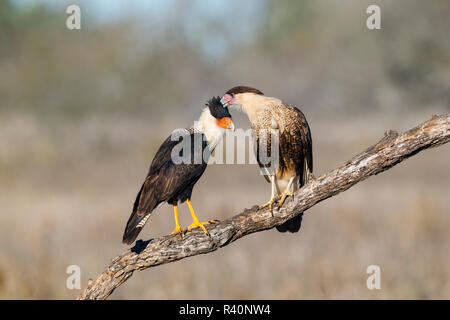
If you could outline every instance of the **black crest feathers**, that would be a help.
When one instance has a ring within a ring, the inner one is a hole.
[[[212,99],[207,102],[206,106],[208,106],[210,111],[211,115],[216,118],[219,119],[226,117],[231,118],[231,114],[229,112],[228,108],[223,106],[220,100],[220,97],[213,97]]]

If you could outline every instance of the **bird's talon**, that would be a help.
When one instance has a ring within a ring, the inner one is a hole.
[[[277,200],[276,198],[272,198],[272,199],[268,201],[268,202],[264,204],[259,206],[259,210],[260,210],[266,207],[269,207],[269,211],[273,212],[273,205],[276,201]]]
[[[179,234],[182,238],[184,231],[185,231],[187,230],[180,227],[175,227],[175,228],[169,235]]]
[[[281,195],[280,204],[279,203],[280,207],[282,207],[284,203],[288,196],[292,196],[294,194],[291,192],[286,192]]]
[[[207,236],[210,237],[209,233],[205,227],[204,225],[207,224],[211,224],[211,221],[207,221],[209,222],[194,222],[189,226],[188,227],[188,231],[191,231],[192,229],[200,227]],[[214,219],[213,221],[215,221]]]

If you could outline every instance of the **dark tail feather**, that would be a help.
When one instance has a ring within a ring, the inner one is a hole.
[[[123,236],[122,242],[129,245],[133,243],[144,226],[148,219],[155,206],[156,205],[152,204],[145,209],[150,209],[147,214],[138,214],[138,208],[141,195],[145,185],[144,183],[141,188],[137,195],[136,199],[133,206],[133,210],[131,215],[128,220]]]
[[[286,232],[288,231],[292,233],[298,232],[301,226],[303,212],[297,216],[276,227],[276,229],[280,232]]]
[[[133,243],[142,229],[145,224],[150,216],[150,213],[149,213],[145,215],[139,215],[135,212],[133,212],[130,217],[128,221],[123,235],[123,239],[122,242],[129,245]]]

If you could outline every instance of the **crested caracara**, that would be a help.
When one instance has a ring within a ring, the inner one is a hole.
[[[227,91],[220,101],[225,106],[236,106],[246,113],[251,123],[257,160],[264,176],[271,185],[272,195],[270,200],[259,208],[268,206],[272,211],[274,202],[279,199],[282,206],[286,198],[305,184],[312,175],[313,167],[312,142],[311,133],[307,120],[301,111],[295,107],[289,105],[276,98],[266,96],[259,90],[244,86],[237,86]],[[273,130],[277,131],[279,145],[278,156],[274,170],[269,171],[268,162],[261,159],[260,144],[268,149],[266,154],[269,158],[271,154],[271,134],[275,134]],[[279,232],[297,232],[301,225],[302,213],[281,225],[276,227]]]
[[[182,234],[185,230],[181,228],[178,217],[178,203],[187,202],[193,221],[188,230],[199,227],[208,235],[209,235],[204,225],[213,222],[200,222],[196,216],[190,200],[193,188],[204,172],[210,155],[223,136],[226,129],[234,130],[234,125],[227,107],[222,105],[219,97],[213,97],[206,105],[199,119],[192,128],[184,129],[174,140],[173,135],[168,137],[159,148],[151,164],[147,175],[134,203],[131,215],[128,220],[123,237],[123,243],[132,244],[155,208],[166,201],[173,206],[175,218],[175,228],[171,234],[178,233]],[[184,139],[188,139],[187,148],[175,149]],[[186,156],[186,152],[191,153]],[[174,159],[175,155],[179,159]],[[181,158],[185,160],[179,162]]]

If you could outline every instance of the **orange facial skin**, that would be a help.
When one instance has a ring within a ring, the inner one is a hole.
[[[225,118],[217,119],[216,120],[217,124],[220,128],[221,127],[225,129],[228,129],[229,127],[232,123],[232,119],[228,117],[223,117]]]

